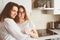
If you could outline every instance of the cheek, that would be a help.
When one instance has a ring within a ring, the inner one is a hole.
[[[11,16],[15,15],[13,14],[15,13],[11,13]]]
[[[11,15],[18,15],[14,12],[12,12]]]
[[[15,12],[11,12],[11,15],[15,14],[13,13]]]
[[[17,15],[13,12],[11,12],[11,17],[15,17]]]

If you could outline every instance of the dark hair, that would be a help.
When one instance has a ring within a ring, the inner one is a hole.
[[[19,13],[19,9],[22,8],[23,8],[25,14],[24,19],[27,20],[28,20],[28,19],[25,7],[21,5],[19,5],[18,9],[18,13],[14,20],[16,21],[14,22],[19,22],[19,16],[18,18]]]
[[[0,21],[4,21],[4,18],[10,18],[10,11],[13,7],[14,6],[18,7],[18,4],[17,4],[13,2],[8,2],[5,7],[1,13],[0,17]]]

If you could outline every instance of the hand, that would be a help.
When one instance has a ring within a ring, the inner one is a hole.
[[[20,31],[24,34],[26,34],[26,30],[24,30]]]
[[[20,31],[24,34],[29,34],[30,32],[26,30],[25,30]]]

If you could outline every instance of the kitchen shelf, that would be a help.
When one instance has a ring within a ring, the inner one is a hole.
[[[54,11],[54,0],[46,0],[46,3],[45,0],[33,0],[32,3],[32,9],[35,10],[39,10],[44,14],[46,14],[51,11]],[[45,2],[45,3],[44,4],[44,2]]]
[[[36,9],[45,10],[54,10],[54,8],[38,8]]]

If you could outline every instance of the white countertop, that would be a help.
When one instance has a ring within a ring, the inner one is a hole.
[[[60,38],[60,30],[58,29],[53,29],[55,30],[49,29],[52,31],[56,33],[57,33],[57,35],[53,35],[49,36],[39,37],[38,40],[42,40],[49,39],[53,39]]]
[[[59,34],[60,36],[60,29],[54,29],[52,30],[51,28],[50,30]]]

